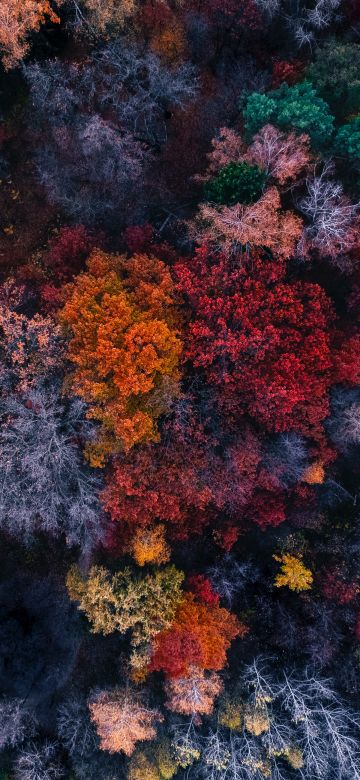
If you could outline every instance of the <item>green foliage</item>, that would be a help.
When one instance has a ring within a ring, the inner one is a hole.
[[[335,141],[335,148],[336,152],[340,157],[345,156],[350,158],[353,160],[360,160],[360,117],[357,117],[347,124],[340,127],[337,133]]]
[[[261,129],[266,124],[273,121],[276,110],[276,101],[268,95],[257,93],[252,93],[248,99],[243,113],[245,122],[245,127],[247,135],[251,137]]]
[[[262,193],[266,178],[266,174],[256,165],[250,165],[246,162],[236,163],[232,162],[222,168],[216,178],[208,183],[205,189],[205,196],[207,200],[223,205],[233,205],[237,203],[249,204],[258,200]]]
[[[338,117],[343,118],[360,110],[360,45],[355,43],[344,43],[328,42],[324,47],[318,50],[315,56],[315,61],[310,66],[307,71],[309,79],[314,85],[319,95],[326,100],[330,107]]]
[[[333,133],[333,126],[334,120],[325,101],[319,97],[311,82],[305,81],[290,87],[284,83],[281,87],[265,96],[255,93],[249,97],[244,111],[245,125],[248,134],[252,135],[268,122],[276,125],[282,129],[298,131],[309,135],[314,146],[318,148],[328,144]]]

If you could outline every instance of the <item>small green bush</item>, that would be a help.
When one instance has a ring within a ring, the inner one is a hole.
[[[205,189],[205,196],[207,200],[223,205],[233,205],[237,203],[249,204],[259,199],[263,190],[266,178],[266,174],[257,166],[244,162],[240,163],[230,163],[220,170],[219,174],[212,181],[208,183]]]

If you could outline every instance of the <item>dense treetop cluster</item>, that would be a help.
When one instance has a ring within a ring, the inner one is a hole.
[[[360,10],[358,0],[0,0],[0,780],[360,780],[360,457]]]

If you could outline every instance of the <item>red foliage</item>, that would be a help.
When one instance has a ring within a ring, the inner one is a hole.
[[[147,223],[138,227],[136,225],[127,227],[124,232],[124,240],[128,249],[131,254],[135,254],[149,251],[149,245],[153,239],[154,229],[150,224]]]
[[[291,86],[298,82],[303,76],[303,72],[306,64],[300,60],[293,60],[292,62],[284,60],[276,60],[273,65],[271,88],[276,89],[284,82]]]
[[[173,18],[173,15],[169,7],[164,3],[157,0],[147,0],[141,8],[138,19],[141,26],[147,36],[151,36],[155,33],[160,32],[165,27],[169,26]]]
[[[341,572],[334,570],[336,571],[326,571],[321,584],[321,589],[323,594],[327,599],[336,601],[337,603],[342,605],[347,604],[354,600],[358,596],[359,588],[357,582],[346,582],[341,575]]]
[[[102,243],[102,236],[95,235],[82,225],[62,227],[49,243],[49,247],[44,259],[44,263],[55,281],[60,284],[69,280],[83,268],[85,261],[94,247]]]
[[[150,664],[150,671],[163,671],[169,677],[185,677],[190,673],[191,667],[216,671],[222,669],[226,663],[226,653],[232,640],[237,636],[244,636],[247,632],[247,627],[240,623],[237,618],[225,609],[215,605],[211,607],[203,604],[197,604],[191,594],[187,594],[177,610],[172,626],[156,635],[154,642],[152,658]]]
[[[319,285],[303,281],[288,282],[285,278],[286,265],[259,252],[234,258],[219,254],[212,257],[204,246],[196,252],[194,259],[176,265],[176,271],[181,292],[186,294],[194,312],[189,328],[185,355],[196,367],[204,370],[208,381],[220,388],[219,395],[221,406],[235,416],[248,413],[269,431],[282,431],[294,429],[317,440],[322,438],[322,422],[329,413],[328,388],[336,381],[354,382],[358,373],[358,338],[342,340],[341,350],[337,343],[339,337],[335,327],[335,314],[330,300]]]
[[[130,452],[128,456],[116,461],[109,476],[107,485],[102,494],[102,498],[105,510],[110,513],[111,519],[120,523],[127,537],[130,538],[134,528],[141,526],[146,527],[159,520],[171,526],[170,536],[183,540],[191,533],[200,533],[207,521],[205,510],[211,498],[211,491],[200,477],[201,459],[200,451],[197,467],[194,461],[194,452],[174,451],[168,456],[166,452],[155,445]]]
[[[193,575],[188,577],[187,582],[188,589],[193,593],[194,598],[198,601],[211,607],[219,605],[220,599],[219,595],[215,592],[209,579],[202,575]]]
[[[224,511],[234,519],[230,522],[221,522],[220,530],[216,529],[216,538],[222,548],[229,549],[239,536],[239,522],[251,498],[257,482],[257,468],[261,457],[258,440],[248,431],[236,443],[228,445],[224,454],[220,456],[216,450],[216,439],[204,431],[203,427],[192,420],[187,431],[175,420],[166,430],[164,443],[136,449],[115,461],[109,474],[106,487],[102,494],[103,507],[119,525],[121,544],[126,544],[126,540],[131,538],[135,528],[151,526],[158,522],[165,523],[168,538],[181,540],[202,531],[208,524],[217,524],[216,516]],[[110,542],[110,546],[116,549],[116,531]]]
[[[260,491],[255,494],[252,504],[251,517],[254,523],[264,530],[268,527],[275,527],[285,521],[286,517],[285,504],[283,495],[279,493],[271,493],[267,491]]]
[[[334,349],[334,382],[354,384],[358,384],[360,380],[360,337],[357,333],[349,336],[348,337],[342,333]]]
[[[215,529],[213,535],[215,540],[219,547],[227,552],[229,552],[238,540],[241,532],[240,528],[230,524],[225,523],[224,527]]]

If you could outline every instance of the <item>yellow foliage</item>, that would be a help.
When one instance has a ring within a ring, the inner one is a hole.
[[[302,481],[310,485],[314,484],[323,484],[325,476],[325,471],[323,463],[321,461],[317,461],[306,469],[302,476]]]
[[[134,757],[130,764],[128,774],[128,780],[161,780],[161,776],[156,766],[150,762],[144,753],[137,753]]]
[[[303,758],[303,754],[300,748],[296,746],[292,746],[285,750],[284,754],[288,762],[293,769],[301,769],[304,764]]]
[[[123,28],[127,19],[134,15],[137,8],[136,0],[82,0],[82,6],[86,14],[86,17],[92,31],[103,36],[107,34]]]
[[[250,768],[255,778],[259,772],[265,778],[271,778],[271,764],[267,760],[255,759],[248,759],[244,761],[244,764]]]
[[[165,540],[165,529],[164,525],[159,525],[153,528],[138,528],[135,533],[132,543],[132,554],[136,563],[140,566],[150,563],[159,565],[167,562],[170,557],[170,549]]]
[[[270,722],[266,706],[260,706],[256,705],[254,706],[248,705],[244,714],[244,723],[247,731],[255,736],[259,736],[263,733],[268,731],[270,727]]]
[[[170,566],[141,577],[134,577],[130,569],[126,568],[112,575],[106,568],[96,566],[92,567],[87,576],[83,576],[76,565],[69,570],[66,582],[70,598],[79,602],[79,610],[85,613],[92,625],[92,632],[106,635],[116,631],[123,633],[132,628],[132,645],[140,649],[138,669],[146,662],[141,653],[142,649],[159,632],[169,627],[173,620],[178,606],[183,597],[182,584],[184,577],[183,573]]]
[[[275,587],[287,586],[291,590],[297,592],[305,591],[311,589],[313,581],[313,576],[311,571],[307,569],[300,559],[289,554],[285,554],[281,556],[274,556],[275,559],[281,563],[281,573],[276,576],[275,581]]]
[[[243,724],[243,707],[242,703],[229,700],[226,700],[221,703],[218,719],[220,725],[236,731],[240,731]]]

